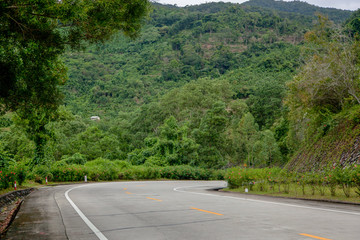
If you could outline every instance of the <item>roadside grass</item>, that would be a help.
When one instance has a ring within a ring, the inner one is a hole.
[[[35,182],[31,180],[26,180],[22,185],[18,186],[17,185],[17,190],[21,190],[31,188],[39,188],[43,186],[44,185]],[[10,187],[9,187],[5,189],[1,189],[0,191],[0,195],[6,194],[6,193],[10,192],[15,191],[14,187],[12,186]]]
[[[336,187],[335,192],[335,196],[332,196],[330,191],[326,186],[319,190],[319,187],[314,187],[306,185],[304,189],[305,194],[303,193],[303,189],[300,185],[292,183],[293,184],[280,184],[280,191],[278,184],[273,185],[267,184],[262,186],[262,192],[260,189],[260,185],[254,184],[251,191],[249,186],[244,186],[234,189],[226,188],[221,191],[235,192],[247,194],[263,195],[268,196],[303,199],[328,201],[339,202],[356,203],[360,204],[360,200],[359,195],[355,192],[357,188],[350,188],[350,196],[346,197],[342,188]],[[245,188],[248,188],[248,193],[245,192]]]

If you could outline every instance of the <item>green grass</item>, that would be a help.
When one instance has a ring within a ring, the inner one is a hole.
[[[44,186],[40,184],[33,181],[28,180],[24,182],[21,186],[17,186],[17,190],[19,190],[31,188],[38,188]],[[0,191],[0,195],[6,194],[6,193],[14,191],[14,187],[13,186],[6,189],[1,189]]]
[[[263,195],[270,196],[282,197],[293,198],[306,199],[313,200],[336,201],[356,203],[360,203],[360,196],[355,193],[355,188],[351,188],[350,193],[350,197],[346,197],[342,189],[337,187],[335,191],[335,196],[332,196],[328,187],[325,187],[323,191],[323,196],[320,192],[319,188],[315,188],[314,194],[312,194],[312,187],[308,186],[305,186],[305,195],[302,191],[302,187],[297,184],[289,184],[289,193],[286,193],[284,184],[280,186],[280,192],[277,184],[273,187],[268,184],[264,186],[266,190],[260,191],[260,186],[255,184],[252,191],[246,186],[241,187],[239,188],[233,189],[227,188],[222,191],[229,191],[234,192],[245,193],[245,188],[247,187],[249,190],[249,194]]]

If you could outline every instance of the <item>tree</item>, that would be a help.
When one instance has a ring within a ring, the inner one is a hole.
[[[358,40],[350,35],[342,28],[335,27],[327,19],[320,16],[318,26],[312,31],[305,34],[305,38],[307,42],[304,49],[305,57],[307,57],[305,64],[294,78],[288,85],[289,89],[288,94],[285,100],[286,104],[289,108],[288,118],[289,122],[289,130],[287,138],[287,146],[290,151],[296,151],[299,147],[299,142],[303,141],[307,144],[311,143],[319,137],[323,137],[329,129],[336,126],[340,122],[336,117],[341,115],[353,107],[356,108],[360,105],[360,65],[359,44]]]
[[[345,26],[346,28],[352,35],[353,36],[359,39],[360,35],[360,9],[356,10],[358,11],[353,12],[353,13],[349,19],[345,22]]]
[[[258,134],[259,129],[258,125],[255,121],[255,120],[253,116],[250,112],[245,114],[242,118],[239,123],[238,131],[242,137],[242,142],[244,143],[247,154],[247,162],[249,166],[254,164],[254,146],[255,142],[259,139],[259,132]]]
[[[280,164],[282,159],[280,150],[277,143],[276,142],[273,132],[269,130],[264,130],[266,131],[261,132],[261,139],[256,142],[255,141],[254,148],[255,157],[254,155],[255,162],[254,160],[254,165],[259,166],[272,166]]]
[[[52,118],[61,100],[59,86],[66,81],[66,70],[59,57],[68,46],[74,49],[84,48],[87,42],[91,43],[100,42],[110,38],[113,33],[120,30],[130,37],[135,37],[140,27],[141,21],[149,9],[149,2],[145,0],[116,0],[112,1],[102,0],[68,0],[56,1],[40,0],[36,1],[18,0],[6,0],[0,2],[0,112],[13,111],[18,111],[19,116],[24,119],[28,119],[28,129],[36,144],[36,158],[43,157],[42,147],[47,135],[45,127],[46,121]]]
[[[256,84],[253,96],[252,94],[247,101],[251,112],[255,118],[257,123],[258,123],[260,128],[266,128],[270,127],[278,116],[281,111],[282,105],[282,99],[285,92],[285,88],[284,83],[277,79],[265,78],[266,79],[259,80]]]
[[[290,92],[287,100],[291,108],[302,108],[304,112],[317,111],[327,111],[333,113],[337,113],[342,109],[346,102],[352,102],[356,104],[360,104],[360,78],[359,55],[359,44],[348,36],[340,29],[331,28],[326,20],[320,18],[320,23],[318,29],[312,32],[307,33],[305,37],[312,47],[311,51],[312,55],[307,62],[289,85]]]
[[[205,115],[202,119],[199,128],[194,130],[193,134],[195,137],[197,143],[200,144],[199,153],[199,159],[200,163],[203,167],[212,168],[220,168],[225,166],[225,154],[222,150],[225,143],[225,138],[224,133],[228,123],[227,112],[225,111],[226,106],[224,102],[218,101],[213,104],[212,108],[207,111]]]
[[[172,165],[182,165],[186,164],[197,165],[198,154],[197,152],[199,145],[192,138],[188,136],[188,128],[186,124],[181,127],[173,116],[168,117],[159,128],[159,135],[155,137],[147,137],[145,140],[145,147],[141,151],[138,149],[129,154],[129,159],[132,164],[140,164],[144,163],[148,165],[155,165],[159,166]]]
[[[0,52],[0,67],[1,71],[0,82],[0,109],[3,111],[35,106],[45,106],[58,105],[59,93],[57,86],[65,82],[65,69],[58,57],[62,54],[67,46],[77,49],[84,47],[86,42],[100,42],[108,39],[114,32],[119,30],[131,37],[135,37],[140,27],[141,20],[149,10],[149,4],[147,0],[136,0],[132,1],[120,0],[109,1],[103,0],[74,0],[53,1],[43,0],[36,1],[18,0],[7,0],[0,3]]]

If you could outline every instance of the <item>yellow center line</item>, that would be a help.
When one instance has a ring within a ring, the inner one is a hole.
[[[125,190],[127,190],[127,188],[122,189]]]
[[[192,209],[204,212],[213,214],[218,215],[224,215],[219,213],[218,213],[205,210],[197,208],[192,207],[191,209]]]
[[[164,200],[162,200],[148,197],[145,198],[157,201],[161,201],[160,202]]]
[[[320,237],[308,234],[302,233],[298,235],[300,235],[305,236],[316,239],[325,240],[331,240],[331,239]]]
[[[127,191],[126,194],[134,194],[132,193]]]

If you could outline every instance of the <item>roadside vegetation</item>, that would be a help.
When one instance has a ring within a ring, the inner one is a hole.
[[[10,189],[16,179],[18,186],[28,180],[39,183],[83,181],[85,176],[91,181],[157,179],[228,180],[230,188],[277,194],[312,196],[359,197],[359,165],[360,116],[360,10],[353,12],[315,7],[303,2],[290,3],[271,0],[253,0],[245,4],[211,3],[181,8],[148,2],[144,0],[131,1],[116,0],[124,9],[120,10],[105,1],[76,1],[76,8],[66,1],[59,3],[44,1],[44,5],[17,7],[23,1],[8,1],[0,6],[7,14],[0,17],[0,64],[2,72],[0,84],[0,189]],[[127,21],[95,14],[99,10]],[[32,29],[45,29],[41,34],[25,33]],[[313,16],[316,11],[328,16]],[[51,17],[38,15],[48,11]],[[96,21],[90,27],[87,18]],[[91,121],[90,116],[96,116],[97,121]],[[68,24],[64,31],[62,22]],[[125,13],[133,16],[124,18]]]
[[[258,194],[264,194],[274,196],[293,197],[297,198],[314,199],[331,200],[348,201],[360,203],[360,166],[354,165],[346,168],[342,168],[331,166],[322,171],[302,172],[296,172],[285,169],[277,168],[252,169],[248,168],[231,168],[226,172],[225,179],[228,183],[228,191],[245,192],[245,188],[249,193]]]
[[[163,167],[155,166],[132,166],[128,161],[114,160],[109,160],[100,158],[83,164],[71,162],[65,160],[57,162],[49,166],[40,165],[31,169],[23,163],[19,164],[15,163],[2,168],[0,172],[0,190],[5,189],[13,190],[15,180],[19,188],[26,182],[34,182],[40,184],[46,184],[46,179],[49,183],[78,182],[84,182],[86,177],[89,182],[106,181],[133,180],[164,180],[168,179],[177,180],[224,180],[225,170],[212,170],[196,167],[192,167],[187,165],[167,166]]]

